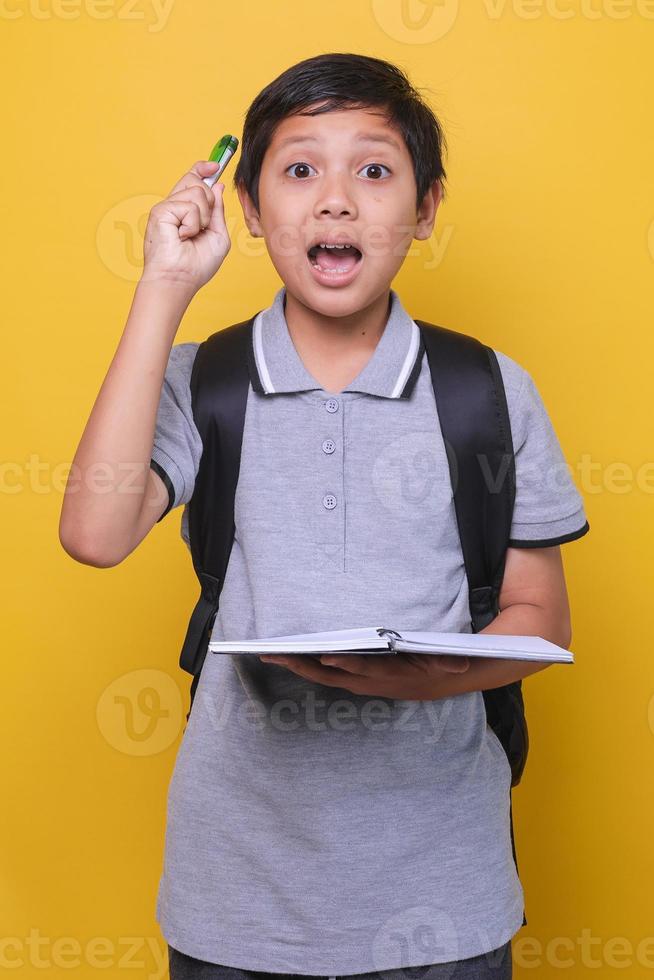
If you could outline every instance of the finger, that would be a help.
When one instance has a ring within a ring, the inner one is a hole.
[[[195,235],[199,231],[200,225],[199,212],[196,205],[188,202],[166,199],[153,207],[151,213],[152,220],[156,223],[162,235],[167,238],[178,237],[187,238],[191,235],[185,230],[195,228]]]
[[[445,671],[449,673],[463,673],[469,668],[470,658],[466,656],[452,655],[443,654],[438,656],[438,665]]]
[[[169,197],[184,197],[190,199],[194,194],[198,194],[198,203],[200,203],[203,195],[208,204],[212,203],[212,198],[211,189],[202,180],[198,183],[189,183],[187,186],[170,193]]]
[[[276,662],[277,665],[285,667],[290,671],[310,680],[330,686],[343,686],[343,682],[349,682],[350,677],[347,673],[324,666],[311,656],[290,656],[274,661],[266,660],[265,654],[259,657],[265,662]]]
[[[193,237],[199,233],[202,228],[202,221],[199,206],[194,202],[181,202],[186,208],[182,221],[179,228],[179,236],[182,241]]]
[[[200,160],[195,162],[188,172],[186,172],[174,186],[168,196],[173,194],[188,187],[201,184],[206,187],[203,183],[203,178],[214,174],[219,165],[216,161],[204,161]]]
[[[170,199],[175,200],[182,200],[195,203],[198,207],[200,212],[203,227],[208,226],[215,200],[211,190],[205,184],[194,185],[170,195]]]
[[[353,654],[342,655],[334,654],[325,654],[320,656],[320,662],[342,670],[346,672],[366,676],[373,675],[388,671],[390,655],[365,654],[367,655]]]

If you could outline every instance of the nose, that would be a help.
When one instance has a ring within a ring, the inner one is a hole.
[[[331,177],[325,177],[321,183],[314,207],[315,216],[331,215],[335,217],[357,217],[357,206],[348,183],[348,176],[334,173]]]

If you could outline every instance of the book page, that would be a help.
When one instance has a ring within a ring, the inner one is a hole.
[[[478,633],[460,634],[416,631],[402,631],[402,640],[395,641],[395,649],[405,652],[438,652],[476,656],[493,656],[529,660],[555,660],[559,662],[573,662],[573,656],[571,652],[539,636]]]
[[[348,629],[300,634],[281,635],[255,639],[210,641],[209,648],[213,653],[240,653],[287,652],[291,653],[362,652],[369,651],[390,652],[388,640],[380,636],[375,627],[360,627]]]

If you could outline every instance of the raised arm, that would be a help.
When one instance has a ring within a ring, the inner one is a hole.
[[[117,349],[93,407],[74,458],[63,501],[59,527],[59,539],[66,552],[77,561],[102,568],[118,564],[138,545],[165,510],[169,498],[161,478],[150,467],[157,413],[167,363],[180,322],[195,292],[217,272],[231,246],[224,219],[221,183],[209,189],[202,179],[215,171],[216,164],[200,160],[174,187],[168,197],[152,209],[145,234],[143,275],[136,288],[129,315]]]

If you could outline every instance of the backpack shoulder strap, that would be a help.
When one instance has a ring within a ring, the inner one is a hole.
[[[469,602],[473,632],[481,630],[497,615],[499,591],[502,581],[515,497],[515,466],[509,414],[502,377],[494,351],[476,338],[422,321],[416,321],[423,335],[450,472],[457,522],[469,585]]]
[[[252,344],[253,317],[216,332],[199,345],[192,369],[190,384],[194,421],[202,440],[203,450],[188,513],[189,539],[194,568],[200,583],[201,593],[190,619],[180,658],[180,666],[193,675],[196,683],[206,655],[210,633],[216,613],[234,536],[234,504],[239,472],[242,440],[250,377],[248,366],[253,355]]]
[[[495,352],[476,338],[416,319],[424,340],[450,473],[456,517],[469,587],[469,607],[473,632],[479,632],[497,616],[515,498],[515,462],[509,414],[503,381]],[[488,722],[504,748],[511,767],[513,787],[519,783],[528,755],[528,735],[520,680],[483,692]]]

